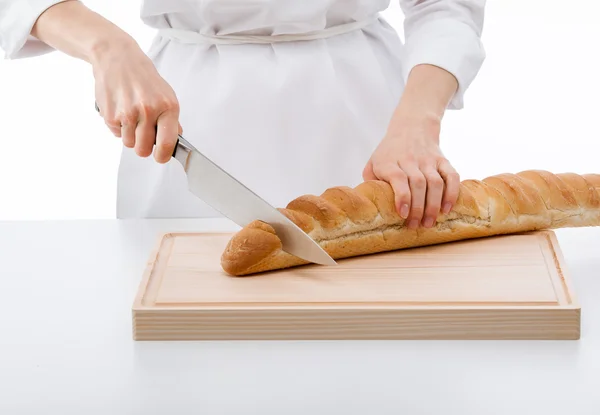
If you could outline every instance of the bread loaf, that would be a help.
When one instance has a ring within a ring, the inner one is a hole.
[[[514,174],[508,173],[488,177],[482,180],[465,180],[461,182],[458,201],[448,214],[440,214],[435,225],[430,228],[407,229],[404,220],[397,213],[394,203],[394,191],[385,181],[366,181],[354,188],[342,187],[329,188],[320,196],[304,195],[290,202],[285,209],[278,209],[322,246],[334,259],[338,259],[381,252],[495,235],[554,228],[600,226],[600,174],[553,173],[539,170],[529,170]],[[307,262],[283,251],[280,240],[271,225],[255,220],[233,236],[222,255],[221,264],[224,271],[231,275],[240,276],[306,264]]]

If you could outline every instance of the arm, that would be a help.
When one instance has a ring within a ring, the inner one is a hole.
[[[450,104],[458,89],[458,83],[456,79],[452,74],[441,68],[428,64],[419,64],[412,69],[409,75],[400,101],[393,115],[390,125],[390,129],[392,133],[404,123],[400,122],[405,118],[421,118],[437,126],[439,125],[447,108]]]
[[[125,49],[134,49],[136,45],[134,40],[117,26],[88,8],[78,0],[67,0],[58,3],[45,10],[37,19],[30,34],[52,48],[63,52],[73,57],[81,59],[91,64],[95,64],[102,60],[103,55],[112,48],[117,47]]]
[[[28,35],[48,48],[60,51],[91,64],[96,84],[96,100],[107,125],[114,135],[121,138],[125,146],[133,148],[139,156],[146,157],[151,155],[156,141],[155,157],[158,162],[169,161],[181,128],[178,121],[179,110],[176,96],[172,89],[159,75],[152,62],[129,35],[112,23],[76,0],[54,1],[46,9],[40,10]],[[14,50],[19,45],[12,45]],[[93,103],[89,103],[91,109]]]
[[[5,59],[16,59],[41,55],[51,52],[52,48],[40,41],[30,34],[33,25],[40,14],[53,5],[65,0],[0,0],[0,47],[5,53]]]
[[[363,172],[364,180],[384,180],[390,183],[394,189],[398,213],[407,220],[408,228],[432,227],[441,211],[447,213],[452,209],[458,197],[460,177],[440,150],[439,139],[442,119],[446,109],[462,109],[464,94],[483,63],[485,55],[480,42],[483,20],[483,11],[485,0],[477,1],[402,0],[401,4],[406,16],[405,23],[406,39],[405,52],[405,88],[399,103],[391,119],[386,135],[372,156]]]

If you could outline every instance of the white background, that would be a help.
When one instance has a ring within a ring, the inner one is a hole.
[[[488,0],[483,39],[488,56],[478,77],[467,92],[465,110],[448,113],[443,125],[442,138],[443,150],[463,178],[482,178],[489,175],[535,168],[557,172],[600,173],[600,140],[597,123],[600,106],[600,3],[588,0],[555,1],[543,0]],[[94,87],[91,69],[87,64],[57,53],[31,59],[0,62],[0,220],[19,220],[115,218],[116,178],[121,147],[119,140],[112,136],[94,110]],[[86,0],[86,4],[126,30],[147,50],[154,32],[139,21],[139,2],[116,0]],[[402,15],[396,1],[392,1],[384,15],[402,36]]]

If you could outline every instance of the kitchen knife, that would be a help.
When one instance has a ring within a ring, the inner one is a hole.
[[[272,226],[282,243],[282,249],[286,252],[304,260],[321,265],[336,265],[335,261],[312,238],[278,210],[257,195],[218,166],[199,151],[179,134],[178,139],[172,157],[181,163],[187,176],[189,191],[239,226],[243,227],[255,220],[260,220]],[[97,104],[95,109],[99,111]]]
[[[181,163],[187,175],[189,190],[206,203],[237,224],[243,227],[255,220],[260,220],[272,226],[282,242],[282,249],[286,252],[305,260],[322,265],[336,265],[335,261],[311,238],[293,222],[280,212],[214,163],[192,146],[189,142],[179,135],[173,157]]]

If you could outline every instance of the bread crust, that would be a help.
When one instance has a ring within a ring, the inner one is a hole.
[[[516,173],[504,173],[478,180],[469,179],[461,181],[458,200],[451,212],[439,215],[433,228],[408,229],[395,209],[393,188],[385,181],[366,181],[354,188],[342,186],[328,189],[320,196],[304,195],[290,202],[281,212],[295,223],[335,259],[339,259],[402,249],[503,234],[570,227],[600,226],[600,174],[553,173],[542,170],[529,170]],[[221,265],[224,271],[233,276],[242,276],[307,264],[307,262],[283,251],[281,242],[271,225],[256,220],[233,235],[222,254]]]

